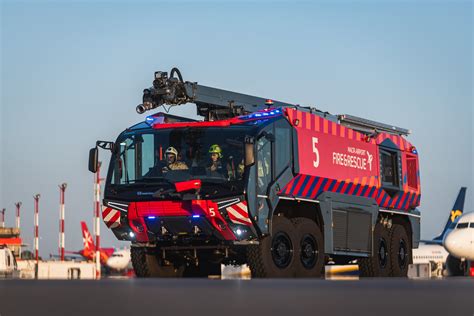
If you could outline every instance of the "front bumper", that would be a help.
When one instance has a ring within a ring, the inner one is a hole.
[[[127,211],[121,210],[120,225],[111,228],[118,239],[142,243],[158,243],[162,246],[179,246],[231,244],[238,242],[255,240],[257,235],[251,223],[242,223],[232,220],[232,214],[228,214],[226,209],[229,205],[221,201],[201,200],[193,200],[189,201],[165,201],[133,202],[128,204]],[[104,205],[109,206],[117,202],[104,201]],[[234,200],[238,203],[242,203],[240,198]]]

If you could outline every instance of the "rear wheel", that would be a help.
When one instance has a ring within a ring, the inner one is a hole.
[[[296,277],[304,277],[308,278],[321,277],[322,271],[324,267],[324,249],[323,236],[319,227],[315,222],[307,218],[296,218],[292,220],[295,227],[297,241],[295,254],[296,260],[295,259],[296,269]]]
[[[362,258],[358,259],[359,271],[359,275],[362,277],[388,277],[390,274],[391,265],[390,250],[390,235],[388,230],[381,223],[377,223],[374,230],[373,237],[373,241],[374,247],[372,256],[367,258]]]
[[[272,235],[264,237],[260,241],[259,245],[248,246],[247,251],[247,259],[253,278],[261,278],[268,277],[279,278],[294,277],[296,273],[294,247],[298,244],[294,227],[290,220],[282,216],[274,216],[272,226]]]
[[[412,248],[410,240],[406,231],[403,225],[395,224],[392,226],[390,248],[391,272],[391,276],[398,277],[406,277],[408,273],[408,268],[410,263],[412,263]]]
[[[161,259],[158,259],[156,255],[152,253],[147,253],[147,249],[144,247],[131,247],[131,257],[132,265],[134,269],[136,276],[140,278],[155,277],[161,278],[172,277],[182,277],[182,268],[178,269],[171,265],[163,265]]]

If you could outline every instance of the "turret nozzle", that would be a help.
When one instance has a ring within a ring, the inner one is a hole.
[[[146,111],[143,105],[144,104],[141,104],[136,107],[136,111],[138,114],[142,114]]]
[[[137,106],[136,109],[136,110],[138,114],[142,114],[149,110],[156,108],[152,102],[145,101],[144,103]]]

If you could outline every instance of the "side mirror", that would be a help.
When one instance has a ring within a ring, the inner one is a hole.
[[[98,148],[96,147],[92,148],[91,148],[89,152],[89,159],[88,168],[90,172],[95,173],[97,172],[98,160]]]

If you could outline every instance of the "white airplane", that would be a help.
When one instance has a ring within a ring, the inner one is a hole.
[[[474,212],[463,214],[459,219],[454,229],[448,233],[443,242],[444,246],[449,253],[451,255],[463,261],[466,260],[474,261]]]
[[[130,253],[130,249],[124,249],[120,250],[116,250],[108,259],[106,265],[110,268],[117,271],[122,271],[127,269],[130,267],[131,257]]]
[[[441,266],[448,266],[447,270],[452,270],[449,267],[454,266],[447,263],[451,260],[449,252],[443,247],[443,241],[449,232],[451,232],[456,224],[458,219],[462,215],[463,211],[466,191],[466,187],[462,187],[459,192],[458,196],[450,213],[444,228],[441,234],[432,240],[426,240],[420,241],[419,247],[413,250],[413,264],[428,263],[435,263]],[[454,271],[448,271],[448,274],[454,274]]]
[[[413,249],[413,263],[416,264],[428,263],[432,262],[444,264],[446,261],[449,254],[442,245],[425,243],[421,241],[418,249]]]

